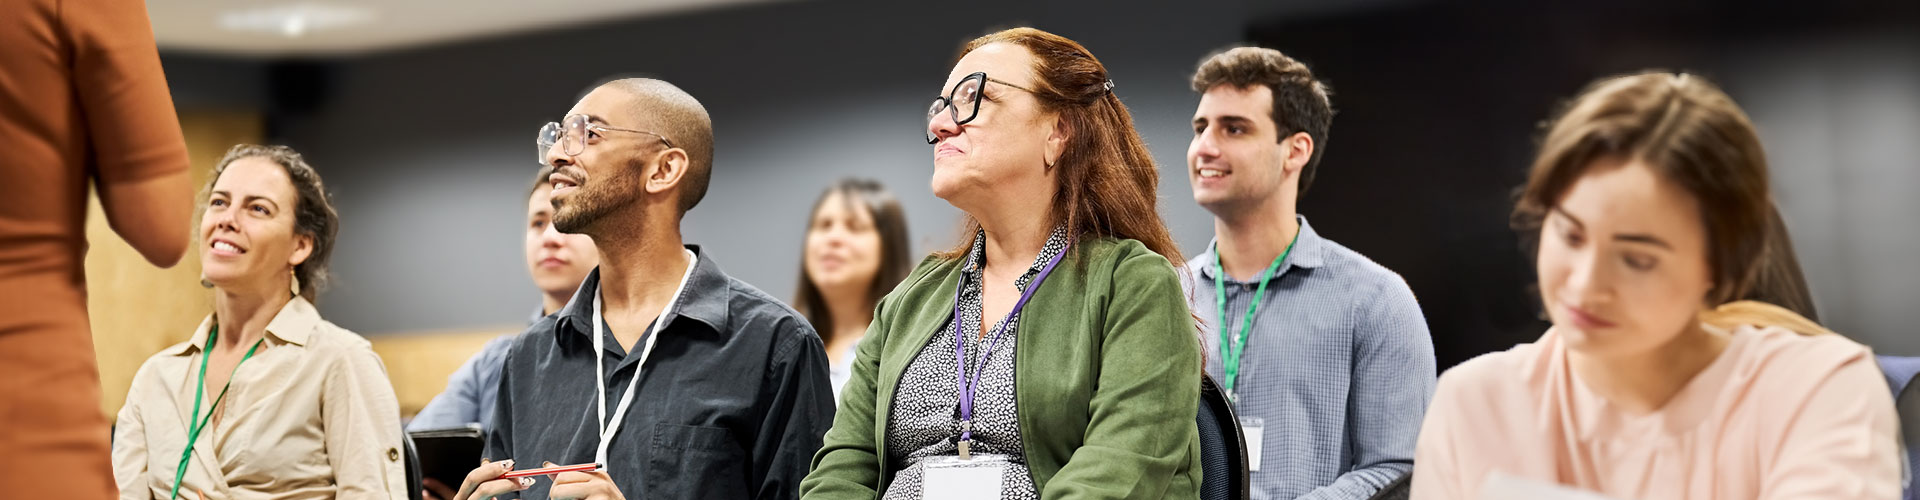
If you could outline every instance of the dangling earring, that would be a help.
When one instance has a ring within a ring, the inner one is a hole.
[[[295,270],[291,269],[290,268],[289,273],[291,280],[290,288],[292,293],[296,297],[300,295],[300,284],[299,279]]]
[[[204,288],[210,289],[214,287],[214,284],[209,280],[208,280],[203,273],[199,280],[200,285]]]

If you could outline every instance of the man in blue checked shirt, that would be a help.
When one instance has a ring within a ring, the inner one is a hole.
[[[1314,178],[1333,113],[1328,92],[1305,65],[1269,48],[1241,47],[1215,54],[1202,62],[1192,79],[1192,88],[1202,96],[1192,122],[1194,134],[1187,156],[1195,200],[1215,216],[1216,238],[1207,251],[1189,262],[1191,308],[1201,316],[1208,371],[1231,395],[1245,432],[1254,499],[1366,499],[1411,472],[1417,434],[1435,385],[1436,369],[1430,333],[1412,292],[1400,276],[1352,250],[1317,235],[1295,204]]]

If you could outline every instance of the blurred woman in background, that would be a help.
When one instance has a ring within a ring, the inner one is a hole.
[[[850,375],[855,346],[868,330],[876,303],[897,285],[912,269],[910,242],[904,211],[895,196],[875,180],[847,178],[826,189],[813,206],[803,247],[799,284],[793,304],[823,337],[830,364],[830,376],[837,402]]]
[[[149,358],[137,372],[117,422],[112,457],[122,499],[221,498],[330,499],[406,499],[398,403],[383,366],[368,341],[321,318],[311,300],[325,279],[340,220],[316,171],[294,150],[278,146],[238,145],[214,167],[198,229],[204,283],[214,290],[214,310],[189,339]]]
[[[1417,446],[1413,497],[1425,499],[1535,498],[1544,490],[1572,488],[1623,499],[1786,498],[1895,498],[1900,492],[1897,424],[1892,401],[1869,350],[1777,305],[1742,301],[1756,284],[1774,229],[1766,160],[1753,125],[1732,100],[1712,84],[1686,74],[1648,73],[1602,80],[1586,90],[1548,130],[1515,214],[1516,227],[1538,238],[1536,261],[1540,292],[1553,325],[1538,341],[1462,363],[1442,376]]]

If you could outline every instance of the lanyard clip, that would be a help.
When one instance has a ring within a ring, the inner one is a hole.
[[[957,443],[958,455],[963,460],[970,460],[971,426],[970,419],[964,419],[960,421],[960,436]]]

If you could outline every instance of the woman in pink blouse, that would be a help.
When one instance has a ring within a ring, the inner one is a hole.
[[[1896,498],[1900,491],[1897,423],[1891,399],[1868,348],[1822,331],[1782,308],[1734,300],[1747,292],[1766,253],[1771,199],[1765,157],[1752,124],[1732,100],[1707,81],[1685,74],[1645,73],[1594,83],[1549,129],[1515,213],[1516,227],[1538,238],[1536,261],[1540,293],[1553,325],[1538,341],[1465,362],[1442,375],[1416,449],[1415,499],[1545,498],[1596,494],[1619,499]]]

